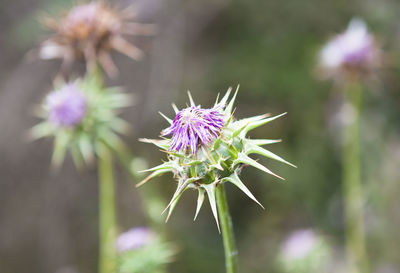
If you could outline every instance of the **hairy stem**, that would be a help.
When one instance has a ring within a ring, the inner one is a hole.
[[[110,152],[107,147],[102,147],[99,157],[98,169],[99,185],[99,226],[100,224],[99,232],[100,236],[99,267],[99,273],[116,273],[116,251],[115,247],[116,233],[115,197],[114,187],[113,166],[112,157]]]
[[[343,129],[343,192],[344,198],[345,220],[345,225],[346,245],[351,269],[350,273],[369,273],[368,260],[365,243],[365,232],[363,214],[363,197],[361,181],[360,152],[360,120],[361,98],[362,88],[359,82],[352,82],[348,87],[346,91],[346,102],[349,106],[349,117],[346,118],[346,122]]]
[[[237,260],[238,252],[236,247],[232,223],[229,211],[225,190],[225,185],[221,184],[216,187],[216,197],[220,223],[222,231],[224,249],[225,253],[225,257],[226,271],[228,273],[238,273],[238,264]]]

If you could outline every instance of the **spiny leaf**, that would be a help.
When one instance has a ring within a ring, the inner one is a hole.
[[[196,211],[194,218],[194,222],[196,220],[200,210],[204,201],[205,195],[205,190],[201,188],[198,188],[198,195]]]
[[[139,173],[153,171],[164,169],[168,169],[172,170],[174,166],[174,163],[169,161],[165,162],[157,166],[153,167],[149,169],[139,171]]]
[[[166,116],[161,112],[159,110],[159,114],[165,119],[170,123],[168,124],[172,124],[172,120]]]
[[[184,188],[182,192],[172,201],[170,202],[173,202],[169,204],[169,209],[167,217],[165,221],[165,222],[169,222],[168,221],[179,200],[183,193],[187,188]],[[162,214],[166,211],[164,210]],[[167,206],[166,210],[168,208]]]
[[[33,127],[30,131],[30,135],[32,139],[37,139],[48,136],[53,134],[53,129],[51,125],[50,127],[50,124],[46,122],[42,122]]]
[[[90,164],[93,160],[94,158],[93,147],[91,143],[90,139],[87,135],[83,134],[82,134],[79,139],[79,149],[86,163],[86,164]]]
[[[226,116],[230,116],[232,112],[233,106],[238,92],[240,85],[238,85],[236,90],[228,105],[225,109],[225,114]]]
[[[55,138],[54,142],[54,146],[52,160],[52,165],[56,168],[60,167],[65,157],[66,152],[69,139],[68,135],[61,133]]]
[[[112,107],[119,108],[128,107],[132,105],[133,103],[133,99],[131,95],[123,93],[113,93],[115,94],[111,94],[106,98],[108,101],[109,105],[114,106]],[[111,91],[109,87],[108,91]]]
[[[262,155],[289,165],[296,168],[296,166],[287,161],[275,154],[261,147],[250,143],[246,143],[245,146],[245,152],[247,155],[255,153],[258,154]]]
[[[70,152],[72,156],[73,161],[76,167],[80,170],[82,169],[84,164],[83,165],[83,160],[84,160],[82,152],[78,146],[74,145],[73,144],[70,148]]]
[[[234,131],[232,135],[232,138],[234,138],[238,135],[245,129],[248,124],[243,125],[241,128],[240,128]]]
[[[185,180],[186,181],[180,181],[176,190],[170,202],[167,207],[166,207],[162,213],[163,214],[169,208],[170,208],[166,221],[167,222],[176,204],[178,198],[179,199],[183,193],[187,188],[189,184],[194,182],[198,180],[200,178],[195,177],[194,178],[190,178]],[[175,204],[171,210],[172,203],[173,204],[174,204],[175,202]]]
[[[109,147],[125,147],[125,145],[124,143],[117,134],[110,130],[104,129],[99,134],[99,142],[101,142],[101,141]]]
[[[188,95],[191,107],[192,107],[196,106],[192,97],[190,91],[186,91],[188,92]]]
[[[285,179],[274,173],[267,168],[245,154],[243,153],[242,152],[234,162],[234,165],[241,163],[245,164],[250,165],[263,171],[267,173],[277,177],[283,180],[285,180]]]
[[[201,186],[206,190],[210,204],[212,211],[214,217],[219,231],[220,233],[220,228],[219,223],[217,210],[216,201],[216,187],[215,183],[211,183],[213,184],[205,184]]]
[[[150,143],[155,145],[160,148],[164,150],[168,150],[169,146],[168,142],[170,141],[166,140],[150,139],[144,138],[140,138],[139,141],[146,143]]]
[[[176,115],[179,111],[179,110],[175,104],[176,103],[172,103],[172,106],[174,110],[174,111]]]
[[[279,115],[272,117],[263,119],[258,121],[250,122],[246,128],[241,132],[241,136],[244,137],[247,133],[247,132],[272,121],[284,115],[286,115],[286,112]]]
[[[240,179],[236,173],[233,173],[233,174],[228,177],[227,177],[222,180],[223,182],[228,181],[235,185],[236,186],[241,190],[250,198],[254,201],[264,209],[265,209],[263,205],[256,199],[250,191]]]
[[[221,93],[218,93],[216,99],[215,104],[214,102],[214,107],[218,105],[218,101],[220,94]]]
[[[218,137],[214,142],[213,146],[213,150],[214,150],[218,149],[219,145],[223,142],[222,141],[221,137]]]
[[[229,88],[224,96],[218,104],[224,105],[225,106],[230,95],[232,89],[230,86]]]
[[[267,113],[267,114],[260,115],[251,117],[238,120],[233,122],[228,128],[234,131],[241,129],[242,127],[247,125],[252,122],[261,120],[270,116],[271,115]]]
[[[129,130],[131,127],[129,123],[122,119],[118,118],[113,118],[112,121],[109,122],[111,128],[115,131],[121,134],[126,134]]]
[[[140,187],[141,186],[153,178],[159,176],[163,174],[172,171],[169,169],[161,169],[157,170],[152,173],[136,185],[136,187]]]
[[[283,141],[280,139],[275,139],[277,140],[269,139],[246,139],[246,141],[252,144],[261,146],[264,145],[272,144],[277,143]]]
[[[213,157],[209,152],[207,149],[202,146],[201,149],[206,158],[209,160],[212,166],[222,171],[223,171],[223,169],[220,165]]]

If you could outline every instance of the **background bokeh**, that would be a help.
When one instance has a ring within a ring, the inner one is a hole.
[[[241,272],[282,272],[276,259],[280,246],[288,234],[296,229],[313,228],[326,236],[334,252],[333,272],[339,272],[344,260],[344,241],[341,184],[340,110],[342,95],[331,83],[317,80],[314,73],[318,50],[333,34],[343,31],[352,17],[361,16],[378,38],[386,53],[387,67],[382,69],[364,91],[362,117],[362,176],[365,198],[364,210],[367,232],[367,244],[372,272],[383,273],[400,272],[400,192],[398,167],[400,160],[400,53],[400,2],[393,0],[324,1],[316,0],[219,0],[215,1],[140,0],[134,1],[112,1],[122,6],[137,3],[139,10],[139,21],[158,23],[159,33],[154,37],[129,39],[146,52],[145,60],[137,62],[118,54],[113,55],[120,70],[119,78],[107,81],[108,85],[118,85],[135,95],[136,104],[121,115],[132,124],[133,130],[126,139],[134,154],[147,160],[150,166],[161,162],[164,156],[154,146],[138,142],[139,137],[156,138],[167,124],[157,112],[162,112],[172,117],[171,101],[183,108],[187,101],[186,90],[190,89],[196,102],[210,107],[219,91],[223,93],[230,86],[240,85],[235,114],[238,118],[269,112],[273,114],[288,112],[286,116],[254,131],[251,136],[255,138],[281,138],[284,142],[272,145],[271,150],[297,165],[297,169],[271,161],[263,160],[273,171],[286,178],[284,182],[251,168],[243,170],[243,179],[266,209],[262,209],[236,189],[228,185],[228,194],[239,250]],[[52,146],[51,140],[28,142],[27,131],[38,121],[33,114],[33,109],[51,89],[52,81],[58,70],[59,62],[37,60],[37,47],[48,35],[37,20],[44,14],[56,15],[72,3],[62,0],[0,0],[0,273],[96,273],[98,249],[98,191],[95,167],[78,172],[69,157],[59,172],[53,172],[49,166]],[[223,245],[207,203],[196,222],[192,221],[195,208],[196,192],[186,193],[165,228],[169,239],[179,246],[180,251],[169,272],[199,273],[204,272],[224,272]],[[118,220],[121,231],[147,224],[137,190],[122,168],[118,166]],[[176,186],[170,175],[151,182],[167,202]],[[76,68],[83,72],[83,65]]]

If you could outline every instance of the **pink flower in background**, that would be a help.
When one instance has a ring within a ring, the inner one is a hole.
[[[119,252],[123,252],[140,248],[149,244],[155,240],[156,236],[155,232],[154,232],[148,228],[144,227],[137,227],[129,230],[119,235],[117,239],[116,245]]]
[[[285,258],[294,260],[296,259],[300,259],[308,255],[315,248],[318,241],[317,235],[311,230],[301,230],[293,232],[285,241],[282,247],[282,252]]]
[[[340,72],[347,68],[360,70],[363,69],[368,69],[376,66],[379,61],[379,52],[373,35],[369,33],[365,22],[358,18],[356,18],[351,20],[347,29],[344,33],[337,35],[329,41],[327,43],[321,50],[319,57],[320,66],[324,72],[330,76],[333,74]]]

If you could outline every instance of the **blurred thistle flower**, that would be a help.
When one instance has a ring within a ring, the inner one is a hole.
[[[156,239],[156,235],[153,231],[148,228],[144,227],[137,227],[129,230],[119,235],[117,239],[117,243],[116,243],[118,251],[121,252],[137,249],[147,245],[151,243]]]
[[[330,247],[323,237],[319,235],[310,229],[296,230],[288,236],[282,245],[278,260],[286,273],[301,273],[324,272],[328,272],[325,270],[329,265],[330,251]]]
[[[47,96],[38,112],[38,116],[44,120],[32,128],[30,134],[35,139],[51,136],[54,136],[54,147],[52,163],[57,166],[61,164],[65,156],[66,151],[69,150],[76,165],[79,167],[85,163],[90,164],[98,152],[100,145],[106,145],[113,149],[121,149],[123,145],[117,133],[123,134],[127,132],[129,125],[123,120],[117,117],[117,111],[121,108],[131,105],[131,96],[121,93],[115,88],[104,89],[102,81],[93,74],[85,77],[84,79],[69,83],[57,88]]]
[[[159,235],[150,229],[145,227],[136,227],[138,228],[133,228],[121,234],[117,239],[116,246],[119,252],[117,273],[134,273],[138,272],[143,273],[159,273],[166,272],[165,266],[172,261],[177,252],[176,246],[172,243],[163,241]]]
[[[64,85],[60,90],[56,90],[49,94],[46,99],[46,107],[49,113],[49,120],[58,125],[67,127],[71,126],[75,126],[79,124],[85,116],[87,108],[86,99],[83,93],[79,89],[75,83]]]
[[[308,255],[312,251],[316,244],[318,239],[316,234],[311,230],[299,230],[292,233],[286,240],[283,245],[282,250],[283,255],[287,259],[299,259],[304,257]]]
[[[373,35],[369,33],[366,25],[364,21],[358,18],[354,18],[350,22],[347,30],[343,33],[336,36],[327,43],[322,49],[319,56],[319,64],[323,77],[333,78],[342,77],[348,75],[352,76],[370,72],[373,69],[379,66],[381,57],[380,50]]]
[[[102,1],[92,1],[92,2],[75,6],[64,16],[60,19],[54,19],[46,18],[45,25],[56,33],[42,44],[39,56],[43,59],[51,59],[58,58],[63,59],[63,68],[68,68],[74,60],[85,59],[88,71],[94,70],[98,62],[109,76],[115,76],[118,71],[110,56],[110,51],[114,49],[138,61],[143,55],[141,50],[124,39],[122,35],[152,35],[155,31],[154,25],[129,22],[135,15],[131,9],[121,10],[114,9]]]
[[[204,201],[206,192],[208,197],[214,217],[219,227],[216,203],[216,189],[220,183],[230,182],[235,185],[254,201],[261,205],[245,185],[239,178],[240,171],[246,165],[250,165],[279,178],[283,179],[255,160],[249,157],[250,154],[257,154],[274,159],[293,166],[282,158],[263,148],[261,146],[278,142],[281,140],[257,139],[249,139],[246,135],[249,131],[276,119],[286,114],[271,117],[267,114],[239,120],[235,120],[232,114],[233,106],[238,90],[227,104],[231,92],[231,88],[218,103],[218,97],[213,108],[204,109],[196,105],[189,92],[190,107],[180,110],[173,104],[176,115],[174,121],[161,114],[171,125],[160,133],[165,136],[172,134],[172,138],[159,140],[141,139],[141,141],[155,144],[168,154],[168,161],[160,165],[147,170],[153,172],[137,185],[140,186],[155,177],[171,171],[178,182],[178,186],[166,210],[169,209],[167,220],[170,216],[183,192],[189,188],[198,189],[197,209],[195,215],[195,220]]]

